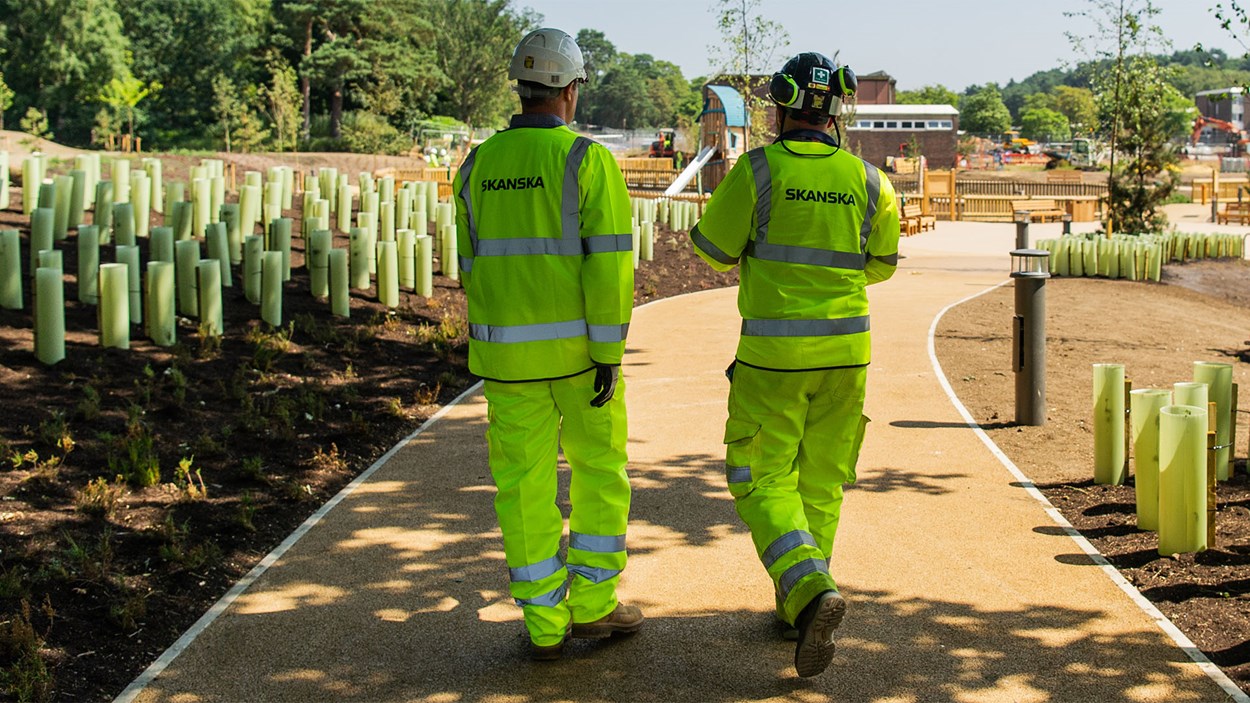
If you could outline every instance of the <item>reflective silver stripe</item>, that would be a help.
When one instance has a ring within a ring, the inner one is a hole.
[[[690,232],[691,240],[697,248],[714,260],[727,265],[732,265],[738,263],[739,259],[736,257],[732,257],[719,248],[703,235],[697,223]]]
[[[898,263],[898,254],[896,253],[891,255],[872,255],[870,258],[896,267]]]
[[[564,322],[508,326],[477,324],[470,324],[470,338],[478,341],[500,343],[515,343],[572,338],[587,335],[587,326],[583,319]]]
[[[740,333],[745,336],[797,337],[835,336],[860,333],[869,331],[869,316],[819,320],[781,319],[743,319]]]
[[[769,223],[771,215],[771,175],[765,153],[762,147],[747,152],[756,187],[756,222],[757,242],[766,242]]]
[[[587,325],[589,341],[600,343],[612,343],[625,341],[628,331],[629,323],[618,325]]]
[[[748,256],[763,260],[856,270],[863,270],[865,265],[864,254],[820,249],[808,247],[767,243],[749,242],[747,252]]]
[[[558,554],[542,561],[524,566],[509,569],[511,581],[516,582],[529,582],[538,581],[558,573],[565,566]]]
[[[750,482],[751,478],[751,470],[749,466],[726,466],[726,474],[727,482],[731,484],[738,483],[743,483]]]
[[[578,565],[570,564],[568,568],[571,573],[580,576],[593,583],[597,584],[608,580],[620,574],[622,570],[616,570]]]
[[[615,235],[593,235],[582,239],[582,250],[586,255],[593,254],[632,251],[632,234],[619,234]]]
[[[476,223],[472,208],[471,193],[471,182],[470,175],[475,162],[477,148],[473,148],[460,168],[459,173],[462,180],[461,196],[465,203],[471,248],[472,252],[477,250],[477,236]]]
[[[516,604],[520,606],[531,606],[554,607],[558,606],[564,599],[568,588],[567,581],[552,591],[530,599],[515,599]]]
[[[861,251],[867,251],[867,243],[871,234],[872,222],[877,210],[877,204],[880,194],[880,173],[877,168],[864,160],[865,174],[866,178],[867,204],[864,221],[861,226],[860,239]]]
[[[534,238],[514,238],[482,239],[477,242],[474,253],[478,257],[491,256],[557,255],[562,256],[582,255],[581,245],[576,239],[572,240],[541,237]]]
[[[787,598],[789,593],[802,577],[819,572],[828,573],[828,566],[823,559],[808,559],[799,562],[789,568],[784,572],[779,580],[779,593],[783,601]]]
[[[783,555],[797,548],[805,545],[813,547],[817,546],[815,540],[808,532],[801,530],[795,530],[782,535],[772,542],[760,557],[766,569],[770,568]]]
[[[467,257],[462,255],[458,255],[460,271],[468,273],[472,271],[472,268],[474,259],[471,257]]]
[[[584,137],[578,137],[574,142],[566,158],[562,195],[561,215],[562,229],[563,239],[577,241],[580,236],[580,205],[579,170],[586,153],[593,141]]]
[[[584,551],[603,553],[609,553],[626,551],[625,534],[617,535],[591,535],[570,531],[569,548]]]

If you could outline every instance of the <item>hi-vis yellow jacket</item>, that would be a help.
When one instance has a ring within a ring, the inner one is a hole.
[[[462,283],[467,293],[470,334],[469,369],[480,377],[501,381],[528,381],[561,378],[588,371],[595,363],[620,365],[633,304],[631,212],[626,185],[614,158],[604,147],[569,130],[559,118],[549,115],[515,115],[510,128],[493,136],[470,153],[453,183]]]
[[[736,163],[712,197],[691,236],[696,252],[718,271],[741,265],[738,305],[743,318],[737,360],[764,369],[798,370],[861,366],[870,362],[870,344],[867,285],[888,279],[896,270],[900,227],[894,189],[882,171],[851,154],[820,142],[788,140],[750,151]]]

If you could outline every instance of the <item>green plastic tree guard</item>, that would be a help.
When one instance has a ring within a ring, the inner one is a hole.
[[[270,222],[270,243],[269,250],[281,253],[283,281],[290,280],[291,276],[290,256],[291,248],[292,219],[284,217],[280,217]]]
[[[73,179],[68,176],[55,176],[54,180],[54,237],[56,241],[61,241],[67,238],[73,185]]]
[[[202,328],[207,328],[207,332],[212,336],[221,336],[224,332],[224,323],[222,297],[222,285],[221,268],[219,262],[214,259],[205,259],[197,264],[199,317]]]
[[[112,181],[114,185],[113,200],[113,204],[130,202],[130,161],[125,159],[114,159],[112,163]]]
[[[194,235],[192,225],[193,205],[188,202],[179,200],[169,202],[169,217],[166,224],[172,226],[176,241],[185,241],[193,239]]]
[[[427,298],[432,297],[433,293],[433,236],[424,234],[417,236],[416,279],[418,293]]]
[[[1196,361],[1193,363],[1194,381],[1208,385],[1208,401],[1216,403],[1216,476],[1219,481],[1229,479],[1231,466],[1230,455],[1232,416],[1232,393],[1233,365],[1228,363]]]
[[[1173,385],[1173,404],[1178,405],[1183,405],[1207,409],[1209,400],[1209,389],[1206,383],[1192,382],[1178,382]]]
[[[410,229],[399,229],[397,235],[399,274],[400,286],[405,289],[412,290],[416,288],[416,236],[414,231]]]
[[[369,288],[370,281],[367,251],[368,243],[368,230],[359,226],[351,229],[349,241],[350,253],[350,278],[352,287],[361,290]]]
[[[98,229],[93,224],[79,228],[77,239],[78,268],[77,275],[77,297],[80,302],[87,304],[94,305],[98,303],[100,293],[99,288],[98,274],[100,266],[100,249],[98,239]]]
[[[459,267],[457,233],[456,225],[453,223],[445,228],[444,233],[444,242],[442,250],[443,258],[441,262],[444,275],[453,280],[459,280]]]
[[[351,229],[352,207],[352,199],[350,187],[346,185],[341,185],[337,190],[336,208],[337,222],[337,227],[340,232],[347,232]]]
[[[67,228],[77,228],[83,223],[86,203],[87,173],[79,169],[69,171],[71,183],[70,188]],[[0,202],[7,206],[7,199],[0,198]],[[4,175],[7,181],[7,170]]]
[[[201,233],[205,231],[205,227],[209,224],[211,211],[212,199],[211,182],[205,177],[192,181],[192,233]]]
[[[30,270],[34,271],[38,265],[38,255],[40,251],[49,250],[54,247],[53,228],[54,211],[50,208],[35,208],[31,218]]]
[[[1160,459],[1159,454],[1159,422],[1161,408],[1172,404],[1172,393],[1165,389],[1137,389],[1130,392],[1131,437],[1135,468],[1135,484],[1136,510],[1138,529],[1157,531],[1158,525]]]
[[[395,241],[395,202],[381,202],[379,205],[379,213],[380,241]]]
[[[113,240],[116,244],[125,245],[135,245],[133,205],[129,202],[114,204],[112,218],[114,227],[113,232]]]
[[[149,243],[149,260],[174,263],[174,232],[172,227],[164,226],[152,227]]]
[[[144,158],[141,163],[148,176],[148,181],[150,193],[149,197],[151,209],[157,213],[164,214],[163,164],[159,158]]]
[[[151,188],[146,171],[132,171],[131,196],[132,213],[134,218],[134,232],[137,237],[144,238],[149,237],[151,212],[150,204],[151,196]]]
[[[228,247],[226,223],[220,221],[206,225],[205,234],[208,258],[217,261],[220,269],[219,283],[220,287],[232,287],[232,277],[230,257]]]
[[[99,269],[100,290],[99,319],[99,336],[101,346],[108,348],[129,349],[129,283],[127,267],[123,264],[112,263],[101,265]]]
[[[379,301],[388,308],[396,308],[399,304],[399,284],[397,243],[393,241],[383,241],[378,243],[378,270],[377,291]]]
[[[1184,405],[1169,405],[1160,410],[1160,473],[1159,496],[1159,554],[1163,556],[1200,551],[1206,548],[1207,526],[1206,449],[1207,409]]]
[[[325,298],[330,294],[329,277],[329,255],[332,244],[332,232],[326,228],[312,231],[309,237],[309,250],[308,265],[310,281],[310,291],[313,296],[319,298]]]
[[[640,241],[640,256],[642,260],[651,261],[654,259],[654,224],[650,221],[645,221],[641,224]]]
[[[176,340],[175,293],[175,264],[167,261],[150,261],[147,266],[145,313],[147,334],[156,346],[167,347],[174,345]]]
[[[23,310],[23,292],[21,268],[21,250],[20,239],[18,230],[10,229],[0,230],[0,307],[12,310]]]
[[[197,290],[197,277],[196,272],[201,258],[199,241],[194,240],[184,240],[175,242],[176,283],[178,296],[178,313],[186,317],[198,317],[199,309]]]
[[[332,314],[346,318],[350,316],[350,299],[348,283],[348,251],[336,248],[328,250],[330,300]]]
[[[63,277],[60,268],[50,268],[38,267],[35,272],[36,292],[35,299],[36,313],[34,317],[34,349],[37,360],[46,365],[53,365],[65,358],[65,331]]]
[[[243,235],[240,226],[240,206],[236,203],[228,203],[222,205],[220,209],[220,221],[225,224],[230,258],[231,263],[236,265],[242,262]]]
[[[141,289],[141,279],[140,248],[136,246],[115,246],[115,258],[117,263],[127,265],[128,283],[129,317],[131,324],[142,324],[144,319]]]
[[[247,300],[253,304],[260,305],[262,292],[262,275],[263,237],[253,234],[245,236],[243,255],[243,271],[244,293]]]
[[[1124,482],[1125,447],[1124,366],[1120,364],[1093,364],[1093,413],[1094,455],[1094,479],[1096,484],[1120,484]]]
[[[378,238],[377,218],[376,211],[362,211],[357,214],[357,226],[365,231],[364,255],[369,274],[377,274],[377,258],[376,254]]]
[[[262,256],[262,290],[261,319],[273,327],[280,327],[282,323],[282,260],[281,253],[276,251],[265,251]]]

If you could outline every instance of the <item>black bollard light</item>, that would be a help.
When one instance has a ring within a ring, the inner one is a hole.
[[[1012,264],[1011,276],[1014,280],[1015,300],[1015,314],[1013,318],[1013,370],[1015,374],[1015,412],[1017,425],[1044,426],[1046,417],[1045,400],[1045,308],[1044,285],[1049,276],[1049,253],[1043,250],[1020,248],[1011,252]]]
[[[1029,245],[1028,240],[1028,233],[1031,216],[1027,211],[1014,211],[1014,221],[1016,225],[1016,240],[1015,245],[1016,249],[1027,249]]]

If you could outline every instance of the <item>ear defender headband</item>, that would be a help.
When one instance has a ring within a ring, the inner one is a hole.
[[[784,72],[774,73],[769,84],[769,93],[772,100],[780,106],[802,111],[818,110],[827,114],[832,112],[832,101],[828,100],[831,94],[844,99],[855,95],[857,88],[857,79],[853,71],[847,66],[840,66],[832,72],[832,77],[827,69],[817,67],[811,70],[811,80],[807,82],[806,89],[800,86],[794,77]]]

